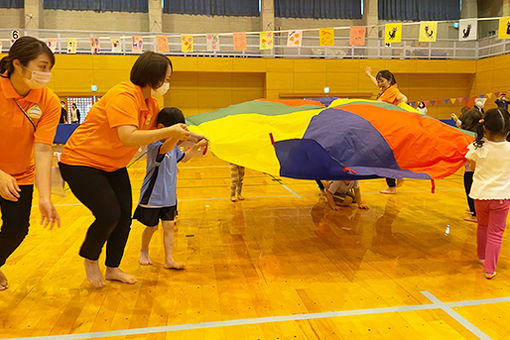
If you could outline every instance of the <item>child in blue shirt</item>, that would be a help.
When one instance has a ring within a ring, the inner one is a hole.
[[[182,161],[187,161],[206,145],[208,139],[192,134],[191,138],[197,140],[190,149],[184,152],[179,149],[178,145],[181,141],[174,139],[170,139],[155,142],[147,146],[147,160],[146,175],[143,182],[140,195],[140,200],[133,217],[146,226],[142,234],[142,240],[140,256],[140,265],[152,265],[148,252],[150,241],[161,219],[164,232],[165,264],[164,268],[181,270],[185,267],[174,260],[172,254],[174,229],[176,214],[176,188],[177,162]],[[162,128],[185,122],[183,114],[178,108],[165,108],[158,113],[157,128]]]

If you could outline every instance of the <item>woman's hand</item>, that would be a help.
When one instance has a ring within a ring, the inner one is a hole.
[[[12,201],[17,202],[20,195],[19,193],[21,190],[18,185],[15,178],[4,172],[0,170],[0,196],[5,199]]]
[[[186,124],[176,124],[169,127],[167,128],[169,133],[167,137],[172,137],[178,139],[179,141],[183,141],[187,140],[191,136],[191,132],[187,128]]]
[[[53,205],[51,201],[40,201],[39,203],[39,207],[41,215],[41,220],[40,224],[45,228],[49,225],[49,229],[52,230],[55,223],[56,221],[58,226],[60,229],[60,218]]]

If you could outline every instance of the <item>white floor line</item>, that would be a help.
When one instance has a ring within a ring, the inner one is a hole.
[[[431,300],[433,304],[412,305],[392,307],[375,308],[354,310],[299,314],[280,316],[230,320],[165,326],[128,329],[98,332],[44,336],[13,338],[9,340],[54,340],[83,339],[148,334],[210,328],[279,322],[317,319],[361,315],[379,314],[412,311],[440,309],[447,313],[480,338],[483,339],[490,339],[489,337],[450,308],[450,306],[458,307],[463,306],[480,305],[506,302],[510,302],[510,297],[443,303],[430,293],[426,291],[420,292]]]
[[[492,339],[484,333],[479,329],[451,308],[449,305],[442,302],[432,294],[427,291],[422,291],[420,292],[445,312],[453,318],[472,333],[478,337],[478,338],[486,340],[487,339]]]
[[[296,193],[287,186],[284,184],[280,182],[281,185],[296,197],[300,199],[302,197]]]

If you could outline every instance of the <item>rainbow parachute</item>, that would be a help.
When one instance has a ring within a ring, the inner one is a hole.
[[[399,106],[369,100],[322,98],[314,100],[287,100],[275,101],[260,99],[230,106],[213,112],[186,117],[191,130],[207,136],[210,140],[210,147],[217,157],[229,162],[274,175],[303,179],[362,179],[383,177],[398,178],[437,179],[454,174],[465,162],[466,146],[473,141],[472,136],[430,117],[422,116],[406,104]]]

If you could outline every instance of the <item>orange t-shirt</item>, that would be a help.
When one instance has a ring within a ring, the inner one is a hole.
[[[396,83],[385,90],[383,93],[379,94],[378,99],[380,101],[396,105],[399,103],[397,97],[401,93]]]
[[[30,90],[25,97],[20,96],[13,87],[9,78],[0,77],[0,169],[14,177],[19,185],[29,185],[34,183],[35,173],[34,150],[34,143],[40,143],[52,145],[60,117],[61,107],[59,98],[48,88]],[[16,104],[15,99],[36,124],[36,132],[28,119]]]
[[[141,88],[130,82],[123,82],[110,89],[89,111],[84,121],[71,136],[65,146],[61,158],[61,162],[68,165],[86,166],[110,172],[126,167],[138,149],[138,147],[127,147],[121,142],[116,128],[120,126],[133,126],[145,130],[154,128],[159,108],[156,98],[150,97],[145,101]]]

